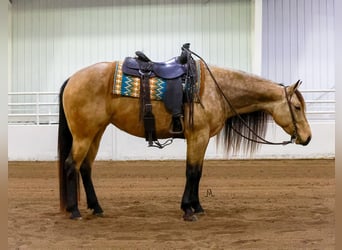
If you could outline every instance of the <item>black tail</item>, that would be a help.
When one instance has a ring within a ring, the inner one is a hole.
[[[59,116],[58,139],[58,150],[59,172],[59,178],[60,200],[60,207],[61,211],[66,211],[66,201],[67,197],[66,188],[66,179],[65,162],[71,150],[72,144],[73,139],[69,128],[67,122],[64,110],[63,101],[63,96],[64,90],[69,80],[68,78],[63,84],[60,90],[59,99]]]

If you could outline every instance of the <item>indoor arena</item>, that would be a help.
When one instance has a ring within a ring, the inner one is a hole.
[[[335,15],[334,0],[199,0],[8,0],[9,77],[8,82],[8,249],[335,249]]]

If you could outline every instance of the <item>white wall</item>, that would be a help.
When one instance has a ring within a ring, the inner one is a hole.
[[[13,61],[12,84],[12,91],[58,91],[62,83],[75,71],[94,63],[101,61],[123,60],[127,56],[133,56],[136,50],[143,50],[154,60],[166,60],[179,54],[183,43],[190,42],[192,49],[202,55],[209,63],[251,71],[251,43],[252,9],[250,0],[199,0],[96,0],[14,0],[12,9],[13,15],[13,48],[12,53]]]
[[[296,82],[299,78],[303,83],[300,90],[314,90],[318,92],[304,93],[304,97],[307,103],[308,118],[323,119],[329,115],[329,119],[335,119],[333,114],[327,115],[328,112],[333,113],[335,110],[335,92],[321,92],[320,90],[335,90],[335,50],[334,43],[335,39],[334,14],[334,0],[317,0],[313,1],[299,0],[263,0],[262,7],[262,36],[263,40],[262,45],[262,76],[287,85]],[[312,114],[312,111],[318,111],[326,114]],[[330,103],[325,101],[330,99]]]
[[[110,125],[105,132],[101,143],[99,152],[97,156],[97,160],[136,160],[140,159],[149,160],[180,159],[185,159],[186,151],[186,141],[178,139],[171,145],[161,150],[154,148],[148,148],[145,139],[135,137],[119,130]],[[8,127],[8,156],[9,160],[53,160],[57,159],[57,126],[11,126]],[[279,146],[263,145],[259,151],[252,158],[331,158],[335,156],[335,129],[334,122],[311,122],[313,138],[308,146],[294,145]],[[266,138],[272,141],[279,142],[289,140],[289,136],[274,124],[270,124]],[[220,159],[224,158],[223,153],[216,149],[214,137],[211,141],[207,150],[206,159]],[[235,155],[230,158],[249,158],[243,155]]]
[[[194,50],[198,52],[210,63],[255,72],[262,72],[265,77],[282,82],[289,83],[300,78],[305,82],[301,88],[329,88],[334,86],[333,67],[327,66],[334,63],[331,57],[333,46],[331,46],[334,31],[331,25],[331,12],[334,1],[326,0],[309,1],[301,0],[256,0],[248,1],[200,0],[175,0],[171,2],[167,0],[73,0],[13,0],[12,15],[12,74],[11,91],[57,91],[64,80],[75,71],[82,67],[98,61],[119,60],[139,49],[145,51],[154,60],[165,60],[179,53],[180,47],[184,42],[191,42]],[[55,126],[12,126],[8,126],[8,155],[10,160],[52,160],[56,158],[57,152],[56,146],[57,130]],[[148,159],[185,158],[185,142],[179,139],[167,149],[161,150],[147,148],[145,140],[133,138],[111,127],[105,132],[98,159]],[[334,121],[319,122],[312,122],[314,139],[308,147],[290,145],[286,146],[263,146],[261,151],[254,157],[291,157],[334,157]],[[221,157],[213,142],[206,153],[208,158]],[[276,128],[276,139],[283,140],[281,131]],[[314,49],[318,40],[320,50]],[[30,99],[22,100],[17,100],[30,102]],[[318,65],[321,56],[323,61]],[[308,28],[303,28],[304,22]]]
[[[8,2],[8,59],[7,63],[8,71],[8,91],[11,91],[11,87],[12,79],[11,81],[12,73],[12,69],[11,71],[12,63],[12,58],[11,54],[12,50],[12,6],[10,2]]]
[[[299,0],[263,0],[263,36],[262,59],[262,75],[270,79],[287,84],[293,83],[300,79],[304,82],[302,89],[326,89],[335,87],[334,36],[334,0],[317,0],[313,1]]]

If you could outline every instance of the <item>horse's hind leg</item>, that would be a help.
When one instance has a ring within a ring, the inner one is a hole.
[[[88,208],[93,210],[93,214],[96,215],[100,216],[104,213],[97,199],[91,176],[91,163],[86,159],[85,159],[81,166],[80,171],[86,195]]]
[[[91,168],[94,161],[97,153],[98,151],[99,145],[104,129],[102,129],[95,138],[89,150],[86,158],[83,162],[81,166],[80,171],[86,195],[88,208],[93,210],[93,214],[96,215],[100,216],[103,214],[103,210],[99,204],[95,191],[92,180],[91,175]]]
[[[79,181],[78,177],[78,173],[76,170],[75,162],[73,159],[72,154],[69,154],[69,155],[65,162],[66,184],[66,211],[70,212],[71,213],[70,218],[74,219],[81,218],[81,215],[78,209],[78,185]]]
[[[82,218],[78,208],[79,182],[79,171],[82,163],[86,156],[90,146],[92,140],[86,139],[82,140],[78,140],[74,138],[71,152],[70,153],[65,162],[66,182],[66,210],[71,213],[70,219],[77,219]]]

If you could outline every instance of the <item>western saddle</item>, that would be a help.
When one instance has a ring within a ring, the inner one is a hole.
[[[186,63],[181,63],[180,57],[184,57],[186,55],[182,55],[179,57],[175,57],[165,62],[154,62],[149,59],[144,53],[140,51],[136,51],[136,58],[128,57],[126,58],[123,64],[123,73],[130,75],[139,76],[147,74],[151,77],[155,77],[156,76],[165,79],[172,79],[177,78],[185,74],[187,70]]]
[[[170,134],[178,136],[183,135],[184,129],[182,112],[177,107],[177,111],[174,111],[172,105],[177,104],[174,106],[182,107],[183,99],[183,85],[195,85],[197,79],[196,66],[189,50],[190,44],[186,43],[182,47],[181,55],[173,58],[165,62],[154,62],[147,57],[142,51],[136,51],[136,57],[126,57],[122,66],[122,70],[124,74],[140,77],[140,118],[143,118],[145,131],[145,137],[149,144],[149,146],[154,146],[153,143],[160,144],[157,139],[154,116],[152,112],[152,107],[150,97],[150,90],[149,79],[152,77],[158,77],[166,80],[168,86],[165,95],[171,95],[170,98],[173,98],[171,106],[165,103],[166,108],[172,112],[172,122],[170,126]],[[181,92],[181,96],[172,95],[172,92],[177,93]],[[173,88],[178,88],[177,90],[173,90]]]

